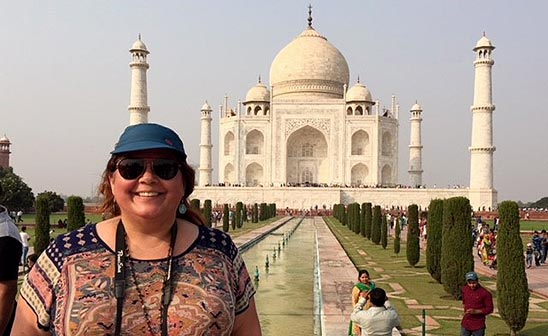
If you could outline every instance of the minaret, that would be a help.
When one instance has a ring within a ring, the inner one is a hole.
[[[474,62],[475,72],[474,95],[474,100],[471,109],[473,114],[471,146],[469,148],[471,154],[470,185],[470,189],[493,189],[493,153],[496,149],[493,145],[493,132],[492,115],[495,107],[492,103],[492,67],[494,63],[492,56],[492,52],[495,48],[484,34],[473,49],[476,54],[476,58]]]
[[[206,186],[212,184],[212,153],[211,130],[211,120],[212,122],[211,114],[212,110],[206,101],[201,109],[201,131],[200,154],[199,181],[199,186]]]
[[[416,101],[409,112],[411,112],[410,127],[409,163],[409,173],[410,183],[412,187],[417,187],[422,185],[422,147],[421,135],[422,109],[421,107]]]
[[[140,34],[138,40],[134,42],[130,50],[132,56],[132,60],[129,65],[131,69],[131,83],[130,104],[128,108],[130,115],[130,125],[148,122],[148,113],[150,110],[147,99],[147,77],[146,73],[149,67],[147,60],[147,56],[149,53],[145,45],[141,40]]]
[[[3,168],[7,168],[11,165],[9,163],[11,151],[10,153],[10,147],[11,143],[9,139],[8,139],[5,134],[4,136],[0,138],[0,167]]]

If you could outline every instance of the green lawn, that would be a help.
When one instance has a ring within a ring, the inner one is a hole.
[[[388,293],[394,292],[390,285],[391,283],[400,284],[406,292],[392,296],[391,302],[395,305],[402,320],[403,329],[420,328],[421,324],[419,318],[422,313],[422,308],[412,309],[406,305],[402,298],[416,300],[419,305],[426,305],[426,316],[431,316],[440,324],[440,328],[426,331],[431,335],[457,335],[460,328],[460,320],[462,316],[462,303],[449,297],[443,289],[443,286],[432,279],[426,268],[424,252],[422,250],[419,263],[413,268],[407,264],[405,242],[401,245],[401,253],[396,256],[393,251],[393,240],[389,240],[389,244],[386,250],[359,235],[352,232],[332,217],[325,218],[326,222],[342,245],[352,261],[359,269],[367,269],[370,273],[372,278],[380,287],[384,287]],[[530,309],[526,326],[519,334],[523,336],[543,336],[548,334],[548,302],[544,301],[538,304],[544,311],[538,311]],[[509,330],[502,319],[495,314],[487,317],[487,335],[509,335]],[[493,294],[496,308],[496,281],[482,276],[481,281]],[[542,322],[535,321],[540,318]]]

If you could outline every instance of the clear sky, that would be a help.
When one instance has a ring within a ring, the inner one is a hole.
[[[268,85],[270,65],[277,53],[305,29],[309,0],[235,1],[6,1],[0,1],[0,135],[6,134],[12,143],[11,165],[36,194],[47,189],[61,194],[87,196],[94,194],[110,152],[119,135],[129,122],[130,62],[129,49],[140,33],[150,52],[148,78],[150,121],[171,126],[181,135],[192,163],[199,163],[200,109],[206,99],[214,109],[213,131],[214,159],[217,155],[218,107],[226,93],[233,107],[256,82],[259,74]],[[423,108],[423,181],[428,186],[469,185],[469,176],[473,87],[473,48],[484,31],[495,46],[493,75],[494,125],[494,181],[500,200],[533,201],[548,195],[548,75],[546,42],[548,1],[472,0],[445,1],[433,0],[357,0],[335,1],[313,1],[313,26],[344,54],[349,64],[352,86],[358,77],[385,106],[389,107],[391,94],[395,94],[401,106],[399,142],[399,183],[408,184],[409,109],[417,99]],[[214,178],[219,174],[215,165]]]

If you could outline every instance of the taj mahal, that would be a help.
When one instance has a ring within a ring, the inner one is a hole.
[[[470,153],[470,187],[454,189],[424,188],[423,181],[421,126],[423,110],[417,101],[409,110],[410,118],[409,161],[408,168],[410,187],[402,187],[398,179],[400,107],[394,96],[390,97],[391,108],[381,108],[380,99],[374,99],[369,87],[358,80],[350,84],[350,68],[343,54],[312,26],[312,13],[309,7],[308,22],[304,30],[278,53],[271,64],[268,87],[261,78],[249,89],[244,100],[232,107],[226,95],[220,109],[219,127],[217,183],[213,183],[212,109],[207,102],[201,108],[200,162],[197,170],[198,182],[192,197],[202,200],[211,199],[214,204],[243,202],[248,203],[276,203],[278,208],[328,208],[337,203],[368,202],[386,207],[414,204],[427,207],[431,199],[461,196],[469,198],[473,209],[496,207],[498,194],[493,185],[493,123],[492,82],[493,52],[495,48],[486,36],[481,37],[473,49],[475,74]],[[148,49],[139,37],[130,50],[132,57],[131,64],[130,124],[147,122],[150,111],[147,100]],[[468,139],[462,139],[462,143],[468,143]]]

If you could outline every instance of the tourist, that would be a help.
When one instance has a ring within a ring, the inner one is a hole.
[[[29,235],[26,231],[27,230],[26,226],[22,226],[21,229],[20,236],[23,248],[22,252],[21,261],[20,261],[23,268],[24,269],[26,265],[27,257],[29,250],[29,242],[31,238]]]
[[[400,330],[400,319],[396,311],[391,305],[388,299],[385,291],[381,288],[374,288],[367,295],[364,291],[360,295],[360,299],[356,305],[351,315],[351,320],[361,327],[362,331],[361,335],[391,336],[394,328]]]
[[[542,236],[541,244],[542,248],[541,253],[541,264],[545,264],[548,252],[548,234],[546,230],[544,228],[541,232]]]
[[[33,253],[29,255],[28,254],[27,261],[28,271],[30,271],[35,264],[38,258],[38,255],[34,253]]]
[[[101,211],[109,214],[109,219],[58,237],[40,257],[23,283],[12,335],[48,335],[53,334],[120,335],[122,329],[124,335],[262,335],[253,297],[255,293],[252,282],[237,248],[227,234],[205,226],[200,214],[190,207],[188,198],[193,191],[195,174],[187,162],[183,144],[176,133],[161,125],[144,123],[127,127],[116,144],[103,175],[100,190],[104,198]]]
[[[13,323],[13,318],[15,311],[15,301],[17,293],[17,285],[19,266],[22,250],[21,239],[17,228],[7,209],[0,205],[0,297],[0,335],[10,335],[11,324]],[[0,197],[2,193],[0,187]]]
[[[364,269],[359,271],[358,276],[358,282],[353,286],[352,293],[352,307],[355,307],[358,302],[360,298],[362,292],[366,300],[368,299],[368,293],[376,287],[375,283],[370,280],[370,276],[367,270]],[[349,335],[361,335],[360,327],[351,321],[349,328]]]
[[[526,264],[527,268],[531,268],[534,256],[534,251],[532,243],[527,243],[525,253],[526,260]]]
[[[487,316],[493,312],[493,302],[491,293],[484,288],[479,283],[478,275],[474,272],[468,272],[465,277],[467,284],[462,289],[462,298],[464,310],[464,315],[461,322],[461,336],[484,336],[486,327],[485,321]]]

